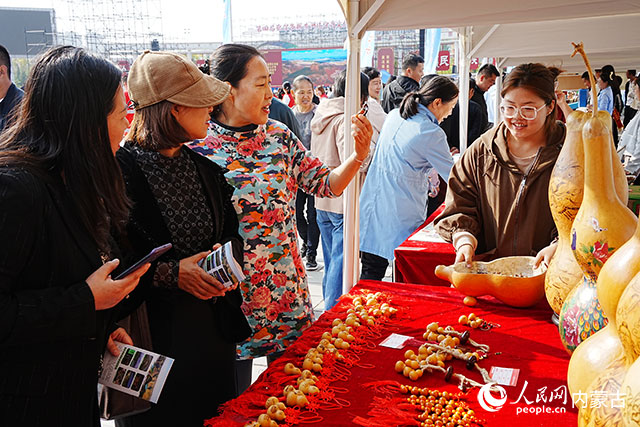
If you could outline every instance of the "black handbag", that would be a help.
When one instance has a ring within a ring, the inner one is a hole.
[[[141,413],[150,409],[152,404],[148,401],[110,388],[99,385],[98,394],[101,418],[107,420],[113,420]],[[132,339],[136,347],[152,350],[152,346],[151,337],[147,313],[146,304],[143,302],[133,313],[119,322],[119,325],[125,329]]]

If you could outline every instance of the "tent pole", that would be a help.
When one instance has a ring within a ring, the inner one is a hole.
[[[502,71],[501,74],[496,80],[495,87],[496,92],[495,109],[495,115],[494,115],[496,123],[494,123],[494,126],[500,122],[501,113],[500,110],[500,106],[502,98],[501,96],[502,84],[502,76],[503,78]],[[496,58],[497,65],[500,72],[504,62],[504,58]]]
[[[470,59],[469,55],[471,38],[471,27],[463,27],[458,30],[458,39],[459,43],[458,54],[459,94],[459,128],[460,154],[466,150],[468,143],[467,138],[469,102],[469,90],[468,92],[469,82]]]
[[[354,141],[351,135],[351,126],[350,117],[358,112],[360,108],[360,45],[362,32],[355,33],[353,30],[358,22],[359,6],[359,0],[349,0],[347,6],[348,10],[347,17],[348,39],[347,76],[345,92],[345,109],[344,132],[345,137],[344,152],[344,159],[348,158],[354,151]],[[347,293],[358,281],[359,273],[359,209],[360,177],[358,173],[355,178],[344,191],[343,197],[344,209],[343,250],[343,293]]]

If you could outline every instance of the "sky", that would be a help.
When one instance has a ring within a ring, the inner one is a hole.
[[[294,23],[309,21],[330,20],[339,20],[343,19],[337,0],[232,0],[233,29],[234,37],[240,34],[246,26]],[[214,42],[222,40],[222,30],[223,0],[159,0],[162,9],[163,29],[166,41],[199,42]],[[67,8],[67,2],[63,0],[0,0],[0,7]]]

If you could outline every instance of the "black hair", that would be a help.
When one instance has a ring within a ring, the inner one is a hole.
[[[339,73],[334,82],[332,96],[332,98],[343,97],[345,96],[346,84],[346,70],[344,70]],[[364,73],[360,72],[361,102],[365,102],[369,96],[368,87],[369,83],[369,79]]]
[[[4,132],[0,145],[0,166],[23,167],[46,180],[52,173],[63,176],[67,192],[75,204],[82,223],[101,250],[108,251],[110,229],[122,230],[127,220],[129,205],[120,169],[113,154],[108,131],[107,117],[113,110],[115,97],[120,86],[121,72],[117,66],[103,58],[91,54],[80,48],[61,46],[46,51],[37,61],[30,72],[16,119]]]
[[[403,58],[402,65],[402,69],[403,71],[407,69],[408,68],[416,68],[419,64],[424,63],[424,59],[419,55],[412,53],[407,53]]]
[[[418,105],[421,104],[426,107],[432,104],[435,99],[440,99],[444,102],[449,102],[453,100],[458,96],[459,90],[455,83],[446,76],[436,75],[431,78],[416,92],[410,92],[404,97],[400,105],[400,114],[402,118],[407,119],[418,113]]]
[[[636,70],[634,69],[630,69],[626,71],[628,72],[626,73],[629,73],[633,75],[634,76],[636,76]]]
[[[210,59],[210,71],[213,76],[222,81],[230,83],[233,87],[237,88],[241,80],[247,75],[248,71],[247,67],[249,62],[255,57],[262,57],[261,53],[254,47],[248,45],[228,43],[230,44],[223,44],[214,51]],[[220,115],[224,104],[220,104],[214,107],[210,117],[214,118]]]
[[[292,85],[292,90],[295,91],[298,89],[298,84],[299,86],[300,82],[305,81],[311,84],[312,89],[314,88],[313,84],[311,80],[308,76],[304,75],[298,75],[293,81]]]
[[[439,74],[426,74],[422,76],[419,83],[419,87],[421,87],[423,86],[430,80],[434,77],[438,75]]]
[[[520,87],[528,89],[545,102],[545,106],[553,104],[553,110],[547,115],[544,127],[547,136],[552,135],[553,130],[558,128],[556,121],[556,115],[557,105],[555,91],[555,83],[562,70],[556,67],[548,67],[539,63],[529,63],[517,65],[507,76],[500,95],[504,98],[510,90]]]
[[[11,79],[11,60],[10,55],[7,49],[2,45],[0,45],[0,65],[4,65],[7,66],[8,71],[7,72],[9,80]]]
[[[489,63],[482,65],[478,70],[477,74],[478,76],[482,75],[488,78],[494,76],[498,77],[500,74],[498,70],[493,64],[487,64]]]
[[[239,44],[224,44],[215,50],[211,57],[210,71],[212,75],[222,81],[229,82],[232,86],[237,88],[239,83],[247,74],[247,65],[255,56],[262,57],[261,53],[255,48],[251,46]]]
[[[291,83],[289,81],[285,81],[282,86],[282,87],[287,93],[291,91]]]
[[[368,77],[370,81],[376,78],[380,77],[380,71],[373,67],[364,67],[362,71]]]
[[[585,71],[581,76],[581,78],[586,80],[590,80],[590,77],[588,71]]]

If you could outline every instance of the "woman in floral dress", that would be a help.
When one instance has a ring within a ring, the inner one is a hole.
[[[241,392],[250,385],[252,358],[267,356],[269,361],[274,360],[312,323],[313,315],[306,274],[298,244],[295,220],[295,197],[298,188],[317,197],[334,197],[340,195],[358,171],[369,150],[372,128],[367,119],[361,115],[352,116],[352,134],[355,139],[355,152],[338,168],[331,170],[307,152],[296,136],[284,124],[267,118],[272,97],[269,72],[266,62],[254,47],[226,43],[214,52],[212,59],[212,75],[231,84],[231,93],[228,99],[212,112],[213,120],[206,139],[192,144],[191,148],[229,170],[226,177],[235,190],[232,200],[238,214],[241,235],[244,240],[246,280],[241,285],[244,302],[242,308],[253,330],[253,335],[238,346],[238,388]]]

